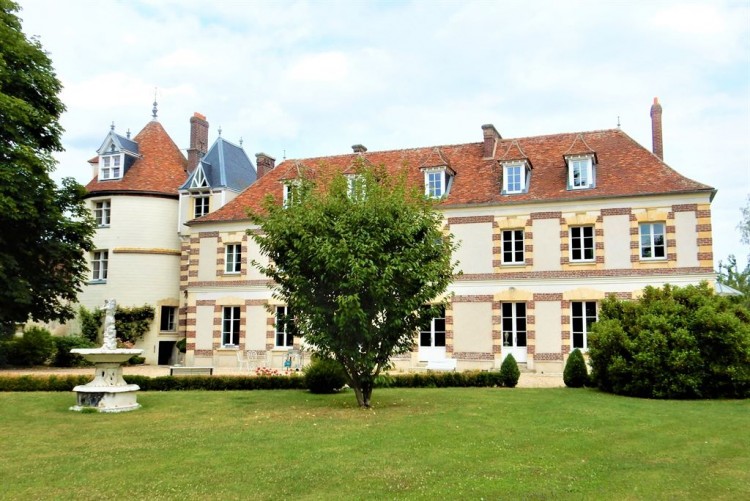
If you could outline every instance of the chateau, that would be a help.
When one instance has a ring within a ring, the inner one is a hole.
[[[636,298],[645,286],[696,284],[703,280],[714,282],[710,206],[715,189],[684,177],[663,162],[661,107],[655,98],[652,108],[653,152],[640,145],[619,129],[566,133],[520,138],[504,138],[493,125],[483,125],[475,143],[370,152],[362,145],[354,145],[350,153],[326,157],[285,160],[276,167],[274,158],[258,152],[255,167],[240,146],[219,139],[207,150],[208,123],[199,113],[190,119],[191,140],[186,159],[155,118],[132,139],[110,131],[92,162],[95,176],[88,186],[90,206],[99,225],[91,258],[92,276],[80,301],[90,309],[112,296],[126,306],[154,305],[157,314],[150,333],[140,342],[149,363],[169,364],[175,362],[174,342],[187,338],[186,365],[231,366],[248,355],[262,364],[280,368],[292,350],[304,351],[302,340],[293,337],[282,320],[288,308],[273,298],[268,280],[248,263],[264,260],[246,230],[251,228],[246,209],[257,208],[268,194],[281,203],[301,170],[332,166],[346,173],[360,160],[392,170],[407,169],[409,182],[424,187],[425,196],[438,198],[445,226],[460,245],[455,257],[462,271],[447,290],[448,303],[443,315],[415,335],[414,351],[393,360],[398,368],[408,369],[434,363],[463,369],[494,369],[509,352],[531,371],[560,372],[570,350],[587,348],[588,329],[596,320],[600,300],[611,294],[621,298]]]

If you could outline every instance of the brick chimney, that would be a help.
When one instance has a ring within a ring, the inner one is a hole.
[[[187,151],[188,155],[188,173],[192,173],[197,166],[200,160],[207,153],[208,139],[208,132],[209,124],[206,120],[205,116],[197,112],[190,118],[190,145]]]
[[[482,126],[484,142],[484,150],[483,157],[486,159],[490,158],[494,158],[496,146],[498,141],[502,138],[498,132],[492,124],[486,124]]]
[[[256,154],[257,179],[259,179],[274,169],[275,165],[275,158],[272,157],[262,152]]]
[[[662,108],[656,96],[650,111],[652,123],[652,149],[654,154],[663,160],[663,150],[662,127]]]
[[[356,144],[351,146],[354,153],[362,154],[366,152],[368,150],[367,149],[364,145],[360,144]]]

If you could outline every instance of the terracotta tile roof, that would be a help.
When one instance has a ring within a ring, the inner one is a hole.
[[[441,203],[443,207],[482,205],[497,205],[616,197],[687,192],[714,191],[711,187],[682,176],[619,129],[577,133],[568,133],[512,139],[499,139],[495,158],[483,160],[483,143],[438,146],[439,150],[455,173],[451,191]],[[199,219],[195,223],[223,221],[246,220],[248,209],[259,210],[266,195],[271,194],[280,202],[282,198],[282,180],[288,180],[296,175],[298,165],[313,169],[327,166],[344,171],[351,165],[356,154],[285,161],[248,188],[224,207]],[[436,147],[432,147],[364,153],[365,158],[374,165],[384,164],[389,170],[408,169],[408,179],[420,187],[424,182],[424,174],[420,170],[426,159],[434,158]],[[564,157],[574,146],[577,151],[595,152],[598,159],[596,188],[584,190],[567,190],[567,171]],[[533,166],[528,193],[502,195],[502,169],[498,161],[508,153],[515,157],[519,151]]]
[[[176,145],[158,121],[151,121],[132,139],[138,143],[140,156],[120,180],[113,180],[99,181],[97,176],[85,187],[90,195],[114,192],[126,192],[146,194],[178,196],[178,187],[185,182],[187,175],[186,171],[187,161]],[[99,158],[95,158],[93,163],[97,163]]]

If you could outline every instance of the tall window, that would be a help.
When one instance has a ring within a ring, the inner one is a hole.
[[[104,180],[111,179],[119,179],[121,176],[121,155],[117,154],[115,155],[105,155],[101,157],[102,163],[100,170],[100,179]]]
[[[194,217],[198,218],[208,213],[209,211],[209,195],[199,195],[194,197]]]
[[[446,332],[445,309],[442,308],[439,316],[431,319],[430,324],[424,327],[420,332],[420,347],[445,347],[446,343]]]
[[[502,303],[502,336],[503,346],[508,347],[523,347],[527,346],[526,304],[521,302],[515,303],[509,302],[507,303]]]
[[[594,176],[593,159],[590,157],[585,157],[581,158],[572,158],[568,159],[569,178],[568,183],[570,189],[579,189],[590,188],[594,186]]]
[[[176,315],[176,307],[172,306],[161,306],[160,327],[160,331],[175,331],[176,321],[175,323]]]
[[[241,251],[241,244],[229,244],[226,246],[225,259],[225,273],[241,273],[241,260],[242,256]]]
[[[111,204],[109,200],[103,200],[105,201],[96,202],[94,212],[96,223],[99,227],[105,227],[110,225],[110,220]]]
[[[594,247],[594,226],[582,226],[580,227],[570,227],[570,257],[571,261],[590,261],[595,259]]]
[[[92,280],[97,281],[106,281],[108,274],[108,250],[98,250],[93,252],[92,267]]]
[[[509,193],[520,193],[522,190],[522,165],[510,165],[505,167],[505,179],[506,185],[505,190]]]
[[[642,223],[640,226],[640,257],[643,259],[664,259],[666,256],[665,231],[665,227],[664,223]]]
[[[438,198],[442,196],[444,192],[444,172],[426,172],[426,196],[434,198]]]
[[[240,306],[223,307],[222,330],[222,346],[235,346],[239,345],[240,319]]]
[[[524,257],[524,231],[519,229],[514,230],[503,230],[502,235],[502,247],[503,264],[522,264],[525,262]]]
[[[591,325],[597,321],[597,309],[595,301],[572,301],[571,306],[572,336],[572,348],[575,349],[587,350],[587,338]]]
[[[294,337],[293,320],[291,310],[286,306],[280,306],[276,308],[276,347],[292,347],[294,342]]]

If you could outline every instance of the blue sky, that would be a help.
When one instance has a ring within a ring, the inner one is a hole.
[[[150,120],[155,87],[161,121],[180,148],[188,148],[188,118],[196,111],[208,116],[211,142],[221,126],[223,138],[242,143],[250,156],[261,151],[280,159],[346,153],[354,143],[378,150],[481,141],[481,124],[492,123],[505,138],[617,127],[618,116],[623,130],[650,150],[651,144],[649,109],[656,95],[664,107],[664,160],[681,174],[719,189],[712,207],[715,263],[733,252],[743,264],[750,248],[740,243],[737,227],[750,190],[750,2],[614,1],[490,1],[338,2],[142,1],[20,0],[25,33],[39,36],[65,87],[62,97],[68,108],[63,118],[65,151],[54,177],[72,176],[84,184],[92,178],[88,163],[114,121],[118,132],[137,132]]]

